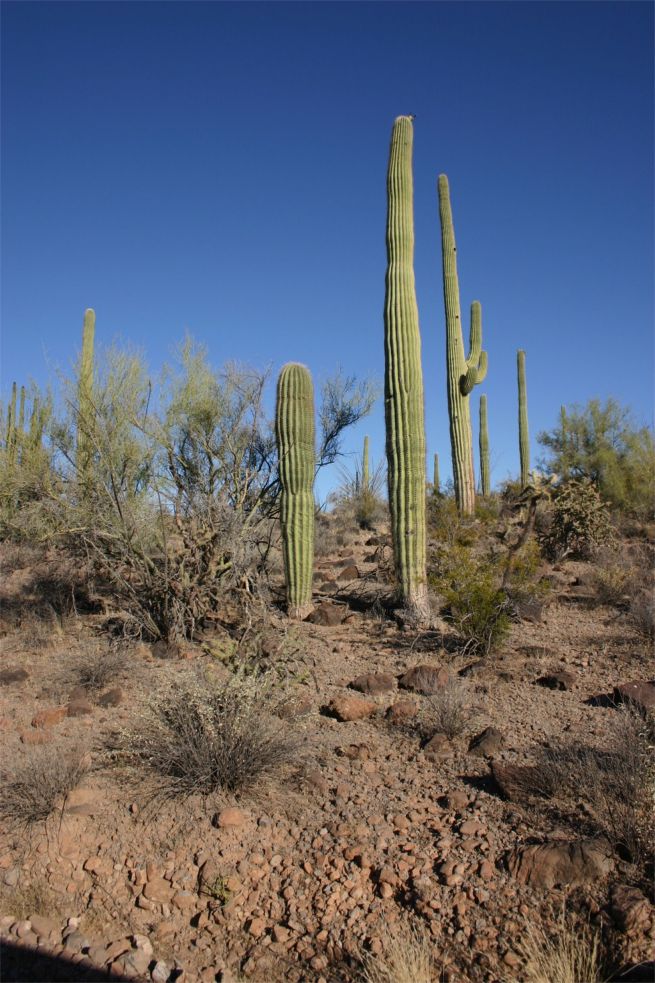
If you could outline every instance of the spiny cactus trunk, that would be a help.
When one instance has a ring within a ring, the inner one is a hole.
[[[519,440],[521,487],[526,488],[530,482],[530,457],[527,400],[525,365],[525,351],[519,349],[517,356],[518,393],[519,411]]]
[[[439,460],[437,452],[434,454],[433,469],[433,490],[435,494],[439,494],[440,490]]]
[[[428,616],[426,565],[425,489],[426,481],[424,407],[420,336],[413,264],[414,244],[412,157],[413,130],[411,117],[399,116],[393,124],[387,179],[388,208],[386,238],[388,260],[384,316],[385,330],[385,414],[389,501],[396,574],[402,604],[422,619]]]
[[[289,363],[283,367],[278,380],[275,424],[281,488],[281,519],[288,616],[301,621],[312,612],[312,591],[315,507],[313,489],[315,473],[315,436],[313,387],[310,372],[304,365]]]
[[[479,409],[479,442],[480,464],[480,482],[482,495],[486,497],[490,494],[490,473],[489,450],[488,428],[487,411],[487,396],[484,394],[480,396]]]
[[[481,349],[482,333],[480,304],[475,300],[471,306],[470,341],[469,356],[465,356],[462,331],[455,239],[447,176],[439,175],[438,188],[442,244],[443,284],[446,324],[447,380],[450,433],[455,494],[459,511],[467,516],[473,513],[475,502],[475,485],[469,397],[475,385],[483,382],[487,369],[487,353]]]
[[[8,462],[13,465],[15,461],[17,440],[17,385],[15,381],[12,385],[12,392],[11,399],[8,405],[7,412],[6,449]]]
[[[77,456],[76,461],[78,477],[83,486],[88,486],[92,479],[93,454],[94,400],[93,392],[94,376],[94,352],[95,314],[92,309],[87,309],[84,315],[82,345],[78,384]]]

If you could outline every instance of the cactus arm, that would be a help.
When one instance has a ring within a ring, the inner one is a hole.
[[[517,350],[517,371],[519,414],[519,441],[521,485],[525,489],[530,483],[530,458],[526,379],[525,364],[525,351]]]
[[[278,380],[276,408],[276,439],[278,450],[281,491],[280,513],[283,541],[283,553],[287,594],[287,608],[289,617],[303,620],[311,611],[315,504],[313,490],[315,471],[315,432],[313,387],[310,373],[306,367],[297,363],[289,363],[283,367]]]
[[[479,409],[479,441],[480,463],[480,481],[481,491],[483,496],[488,496],[490,492],[490,473],[489,450],[488,425],[487,410],[487,397],[485,393],[480,396]]]
[[[388,264],[386,273],[384,318],[385,334],[385,413],[389,500],[396,578],[402,603],[422,618],[428,614],[426,563],[425,493],[426,481],[424,408],[421,348],[413,262],[414,240],[412,157],[413,133],[412,118],[399,115],[393,124],[387,176],[387,218],[386,239]]]

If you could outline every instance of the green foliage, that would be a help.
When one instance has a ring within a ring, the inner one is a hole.
[[[554,559],[560,559],[566,556],[583,559],[588,558],[596,548],[612,541],[613,533],[609,511],[591,480],[584,478],[570,480],[562,484],[554,494],[549,527],[541,535],[541,545],[548,556]]]
[[[603,497],[615,509],[644,517],[652,517],[655,504],[655,440],[651,428],[634,426],[629,410],[611,398],[602,403],[597,399],[590,400],[584,407],[574,406],[561,410],[558,425],[553,431],[540,433],[537,440],[550,452],[545,463],[547,468],[564,478],[587,478],[595,484]]]
[[[507,594],[498,587],[498,567],[489,559],[476,555],[473,550],[465,546],[456,546],[440,553],[436,558],[435,572],[430,577],[431,586],[444,598],[448,619],[465,641],[465,650],[484,657],[495,651],[506,637],[510,628],[509,608]]]
[[[55,480],[52,470],[52,446],[44,440],[52,412],[51,397],[40,392],[36,386],[32,386],[28,396],[25,387],[21,387],[20,410],[16,412],[15,385],[5,418],[0,407],[0,498],[0,536],[41,541],[44,537],[45,531],[40,521],[33,522],[37,514],[55,493]],[[26,425],[26,406],[30,404],[29,421]]]

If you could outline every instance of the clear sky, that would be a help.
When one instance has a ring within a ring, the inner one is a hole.
[[[554,425],[560,404],[612,395],[633,407],[638,423],[651,422],[653,397],[653,4],[624,2],[396,3],[6,2],[2,4],[2,392],[14,381],[52,379],[54,367],[68,367],[79,348],[83,309],[95,307],[98,342],[122,336],[143,349],[155,371],[187,330],[206,344],[215,365],[232,358],[277,371],[286,360],[304,361],[318,382],[341,364],[345,371],[383,379],[383,320],[387,155],[395,115],[413,113],[417,288],[422,336],[428,454],[439,451],[443,478],[450,470],[445,374],[445,339],[436,179],[440,171],[449,175],[457,241],[463,314],[474,298],[482,302],[484,346],[489,352],[489,378],[471,397],[475,425],[479,392],[487,391],[493,481],[518,472],[516,349],[526,349],[530,424],[536,457],[536,432]],[[385,454],[382,400],[346,441],[353,450],[369,432],[374,459]]]

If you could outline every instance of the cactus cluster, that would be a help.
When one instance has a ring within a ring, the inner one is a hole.
[[[25,456],[41,447],[48,414],[48,408],[40,403],[38,396],[34,396],[29,419],[29,424],[26,428],[26,391],[25,386],[21,386],[19,393],[16,381],[12,385],[11,397],[7,407],[5,442],[6,461],[10,468],[24,461]]]
[[[414,242],[412,156],[413,132],[412,117],[400,115],[393,124],[387,178],[387,197],[388,203],[386,237],[388,264],[387,268],[384,315],[385,337],[385,412],[389,502],[396,575],[402,603],[421,618],[428,611],[426,568],[425,490],[426,482],[424,408],[421,349],[413,263]]]
[[[315,474],[315,433],[313,385],[309,370],[303,365],[296,363],[287,363],[278,377],[275,426],[281,488],[280,507],[288,616],[301,621],[312,612],[312,590],[315,506],[313,489]]]
[[[487,354],[482,349],[481,305],[476,300],[471,304],[469,354],[465,355],[462,332],[455,238],[447,176],[442,174],[438,180],[438,190],[442,243],[443,283],[446,325],[448,404],[455,494],[459,511],[467,515],[473,513],[475,501],[475,487],[469,398],[474,386],[484,380],[487,370]]]
[[[520,466],[520,479],[522,488],[526,488],[530,482],[530,456],[526,385],[525,362],[525,351],[519,350],[517,354],[518,407]]]

